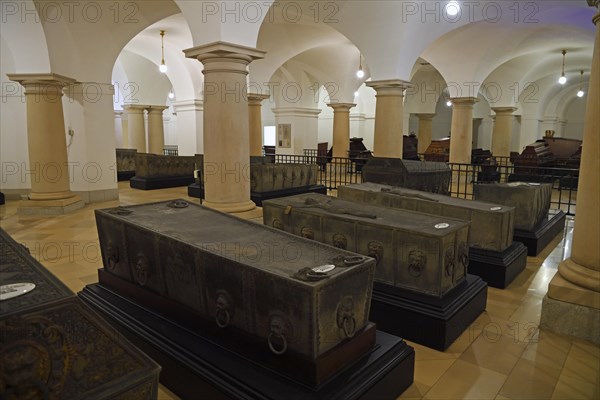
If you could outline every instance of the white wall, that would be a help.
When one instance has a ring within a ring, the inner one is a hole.
[[[587,97],[585,96],[582,98],[575,97],[566,108],[564,117],[567,121],[564,131],[563,137],[583,140],[583,132]]]

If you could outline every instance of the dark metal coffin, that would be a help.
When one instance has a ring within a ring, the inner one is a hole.
[[[140,178],[156,178],[165,177],[186,176],[193,177],[194,172],[195,156],[176,156],[160,155],[144,153],[137,153],[135,157],[136,176]]]
[[[547,216],[550,206],[552,191],[552,185],[535,183],[513,182],[515,183],[505,183],[481,184],[473,185],[474,199],[482,201],[488,201],[513,207],[515,208],[515,221],[514,225],[515,229],[531,230],[541,222]]]
[[[437,162],[414,161],[391,158],[371,158],[363,168],[363,181],[377,183],[385,184],[393,186],[404,187],[433,193],[448,194],[451,177],[451,170],[445,163]]]
[[[136,348],[95,313],[91,312],[75,295],[31,256],[25,248],[17,243],[0,228],[0,284],[35,283],[35,288],[28,293],[0,302],[0,399],[98,399],[156,399],[160,367]]]
[[[296,196],[263,201],[263,218],[266,225],[275,227],[297,235],[376,258],[377,264],[375,275],[375,281],[435,296],[441,297],[464,280],[468,263],[468,234],[469,222],[443,217],[354,203],[318,194],[305,194]]]
[[[289,351],[314,359],[365,327],[368,321],[375,260],[317,243],[180,200],[95,211],[104,266],[107,271],[147,289],[192,308],[218,326],[257,338],[277,354]]]
[[[338,198],[345,200],[373,205],[414,211],[470,221],[469,236],[468,242],[469,246],[501,252],[513,244],[514,219],[514,207],[506,206],[490,203],[456,198],[444,195],[436,194],[372,183],[364,183],[342,186],[338,187]]]
[[[250,165],[251,187],[251,192],[265,192],[310,186],[317,184],[318,164],[280,164],[268,163],[262,164],[254,163]]]
[[[116,168],[118,172],[125,171],[135,171],[135,157],[137,153],[137,149],[116,149]]]

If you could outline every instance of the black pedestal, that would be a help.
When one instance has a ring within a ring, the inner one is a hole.
[[[472,247],[469,248],[469,260],[468,273],[481,277],[489,286],[502,289],[509,285],[521,271],[525,269],[527,261],[527,248],[520,242],[513,242],[513,244],[502,252],[499,252]]]
[[[378,328],[392,334],[441,351],[446,350],[459,335],[485,310],[487,297],[487,285],[480,277],[468,274],[465,282],[442,298],[433,297],[375,282],[372,297],[370,320],[376,323]]]
[[[518,229],[515,229],[513,237],[515,241],[521,242],[527,247],[528,251],[527,255],[532,257],[536,256],[559,234],[564,231],[566,216],[562,210],[550,210],[547,218],[530,231]]]
[[[401,339],[378,331],[376,344],[371,351],[317,389],[313,389],[228,350],[219,346],[199,333],[187,329],[97,284],[86,286],[79,296],[116,326],[120,331],[162,366],[160,381],[176,394],[186,399],[296,399],[300,400],[359,399],[370,400],[395,399],[412,383],[414,374],[414,350]]]
[[[135,170],[131,170],[133,171],[117,171],[117,180],[120,181],[125,181],[129,180],[135,176]]]
[[[168,177],[148,178],[143,178],[136,176],[130,179],[130,187],[138,189],[147,190],[159,189],[175,187],[186,186],[195,181],[192,175],[188,176],[172,176]]]
[[[262,201],[277,198],[297,195],[299,194],[310,193],[327,194],[327,188],[322,185],[312,185],[309,186],[264,192],[251,192],[251,200],[258,206],[262,206]],[[203,187],[196,183],[194,183],[188,186],[188,196],[203,199],[204,197],[204,191]]]

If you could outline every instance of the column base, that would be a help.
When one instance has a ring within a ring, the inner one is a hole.
[[[223,203],[213,202],[205,200],[202,204],[207,207],[220,211],[228,213],[239,213],[248,211],[256,209],[256,204],[250,200],[243,202],[227,203]]]
[[[84,207],[84,203],[79,196],[73,196],[66,199],[52,200],[23,200],[17,210],[19,215],[30,215],[49,216],[66,214]]]
[[[560,301],[597,309],[600,309],[600,292],[594,291],[572,283],[566,279],[558,272],[549,283],[547,295],[552,299]],[[575,263],[570,259],[566,259],[560,263],[562,264],[566,263],[571,264]],[[561,269],[559,265],[559,271]]]
[[[600,345],[600,337],[598,333],[600,330],[600,309],[575,304],[552,299],[546,295],[543,300],[540,327],[541,329],[575,337]]]

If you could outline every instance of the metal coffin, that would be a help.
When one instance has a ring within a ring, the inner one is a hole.
[[[375,260],[298,237],[180,200],[95,211],[103,259],[106,271],[166,298],[192,308],[216,326],[255,338],[276,354],[288,352],[315,359],[365,327],[368,321]]]
[[[195,156],[172,156],[143,153],[137,153],[135,156],[136,176],[140,178],[154,178],[180,176],[188,176],[193,177],[194,172]]]
[[[118,172],[127,171],[135,171],[135,157],[137,153],[137,149],[116,149],[116,167]]]
[[[449,168],[445,163],[437,162],[414,161],[391,158],[371,158],[367,164],[363,167],[363,181],[403,187],[435,193],[448,194],[451,177],[451,172]]]
[[[304,187],[316,185],[317,180],[318,168],[318,164],[281,164],[267,163],[259,164],[250,164],[251,187],[251,191],[259,193],[287,189]]]
[[[342,186],[338,187],[338,198],[349,201],[413,211],[470,221],[468,245],[474,247],[501,252],[513,244],[514,218],[514,207],[456,198],[448,196],[372,183],[364,183]]]
[[[378,259],[374,280],[387,284],[434,296],[441,297],[464,280],[468,263],[468,222],[437,216],[354,203],[318,194],[305,194],[296,196],[263,201],[263,218],[265,224],[289,232]]]
[[[515,229],[532,230],[547,216],[550,206],[552,191],[552,184],[515,182],[503,184],[496,183],[492,184],[481,184],[473,185],[474,199],[482,201],[491,201],[515,208],[515,221],[514,225]]]

